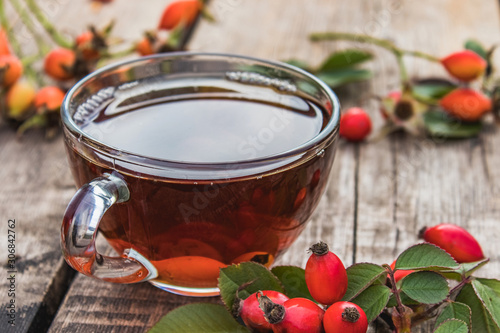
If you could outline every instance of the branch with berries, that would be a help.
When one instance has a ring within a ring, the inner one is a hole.
[[[182,306],[168,313],[151,329],[150,333],[195,331],[204,332],[298,332],[314,333],[347,332],[366,333],[369,323],[377,321],[377,327],[398,333],[408,332],[425,322],[431,321],[434,333],[459,332],[500,332],[500,280],[474,277],[474,273],[488,262],[477,240],[467,230],[452,224],[440,224],[422,229],[419,235],[425,242],[414,245],[403,251],[392,264],[356,263],[346,269],[338,256],[329,250],[327,244],[320,242],[310,247],[311,254],[304,269],[293,266],[276,266],[270,270],[262,265],[254,262],[246,262],[222,268],[219,277],[219,288],[224,305],[198,303]]]
[[[200,16],[213,21],[202,0],[179,0],[171,2],[162,12],[157,27],[144,33],[144,37],[140,40],[132,43],[120,51],[113,51],[117,38],[112,36],[114,23],[112,22],[100,29],[91,26],[73,39],[69,39],[58,30],[45,15],[34,0],[0,0],[0,116],[16,130],[19,135],[32,128],[44,128],[48,137],[53,137],[59,130],[60,117],[59,110],[66,92],[78,80],[100,67],[110,60],[135,54],[141,56],[157,53],[182,50],[195,21]],[[13,29],[13,20],[6,14],[4,4],[8,1],[20,22],[34,36],[37,52],[29,56],[24,56],[19,42]],[[33,17],[41,25],[48,38],[44,38],[33,24]],[[111,1],[100,1],[101,5]],[[42,71],[36,69],[42,66]]]

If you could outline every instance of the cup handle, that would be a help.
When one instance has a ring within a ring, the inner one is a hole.
[[[78,271],[88,276],[111,282],[124,283],[134,283],[148,280],[157,277],[157,270],[150,262],[134,249],[126,250],[122,257],[111,257],[102,255],[96,251],[95,240],[99,224],[103,215],[113,204],[128,201],[130,193],[124,180],[113,174],[105,174],[82,186],[73,197],[66,210],[63,220],[61,231],[61,244],[64,256],[68,264]]]

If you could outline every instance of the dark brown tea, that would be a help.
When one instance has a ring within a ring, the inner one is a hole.
[[[130,191],[130,201],[113,205],[103,217],[99,229],[114,249],[121,253],[128,249],[134,249],[150,261],[158,271],[156,282],[173,286],[192,288],[216,287],[220,267],[245,261],[256,261],[268,266],[296,239],[315,208],[325,187],[335,148],[334,143],[305,161],[295,163],[300,156],[292,156],[284,160],[263,163],[250,169],[241,161],[261,159],[296,148],[315,137],[330,119],[322,107],[311,101],[294,96],[272,92],[280,98],[267,102],[270,88],[250,99],[231,90],[202,85],[195,88],[184,88],[173,92],[157,91],[111,101],[90,119],[80,125],[82,130],[107,145],[121,151],[153,160],[172,161],[172,170],[159,170],[102,156],[69,148],[68,152],[73,174],[79,187],[104,173],[117,172],[126,182]]]

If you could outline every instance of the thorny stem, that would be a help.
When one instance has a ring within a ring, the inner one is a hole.
[[[36,28],[34,26],[32,21],[28,15],[25,8],[24,9],[18,0],[9,0],[13,8],[17,12],[23,23],[27,28],[31,32],[35,38],[34,38],[39,50],[39,56],[44,54],[48,52],[50,48],[43,40]]]
[[[51,38],[55,43],[62,47],[68,48],[72,48],[72,43],[62,36],[42,12],[34,0],[25,0],[27,5],[29,9],[40,23]]]
[[[4,4],[4,0],[0,0],[0,22],[3,29],[7,35],[9,41],[11,46],[12,46],[14,52],[17,56],[21,58],[22,56],[22,51],[19,43],[14,33],[13,29],[9,26],[7,18],[5,12]]]
[[[391,283],[391,290],[392,292],[395,296],[397,304],[396,309],[395,309],[398,313],[401,318],[403,318],[406,316],[406,312],[405,307],[402,302],[401,300],[400,293],[397,287],[396,281],[394,276],[394,272],[389,265],[383,265],[387,272],[388,272]],[[408,327],[396,327],[398,333],[399,332],[410,332],[410,328]],[[401,320],[402,323],[406,321],[402,320]]]
[[[326,32],[322,33],[314,33],[309,36],[312,41],[333,40],[346,40],[376,45],[389,51],[396,57],[400,71],[400,75],[401,83],[404,84],[408,81],[408,75],[403,60],[403,56],[407,55],[425,59],[432,62],[438,62],[440,58],[418,51],[407,50],[399,48],[391,41],[361,34],[341,32]]]

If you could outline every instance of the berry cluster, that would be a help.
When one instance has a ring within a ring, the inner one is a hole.
[[[164,9],[156,29],[144,33],[145,37],[141,40],[133,43],[127,50],[112,53],[110,49],[115,39],[111,35],[113,24],[109,24],[101,30],[92,27],[70,40],[59,34],[47,18],[42,18],[43,24],[54,46],[48,46],[43,39],[36,39],[39,50],[37,56],[19,57],[22,53],[12,29],[6,28],[0,29],[0,114],[21,133],[32,127],[45,127],[48,135],[53,135],[58,128],[59,122],[59,109],[63,101],[66,90],[77,81],[100,66],[107,60],[135,53],[141,55],[180,50],[187,32],[203,9],[203,2],[196,0],[178,0],[172,2]],[[33,2],[29,9],[34,11],[35,17],[40,19],[44,14]],[[43,74],[35,70],[42,61]],[[25,22],[24,12],[18,12]],[[9,22],[3,22],[2,26],[7,27]],[[26,28],[32,27],[26,21]]]

